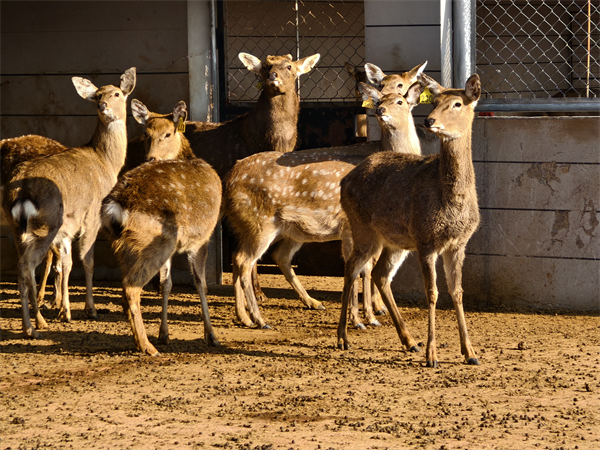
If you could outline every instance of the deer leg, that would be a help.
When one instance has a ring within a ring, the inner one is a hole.
[[[239,248],[233,256],[233,262],[237,267],[237,273],[247,303],[248,311],[253,322],[257,324],[260,328],[267,329],[272,329],[262,318],[254,292],[252,284],[252,268],[268,248],[276,236],[264,233],[249,245],[241,243]],[[236,297],[236,305],[238,305],[238,301]]]
[[[59,250],[62,268],[61,291],[62,304],[58,314],[58,320],[65,322],[71,322],[70,300],[69,298],[68,283],[69,277],[72,267],[71,240],[65,237],[57,246]]]
[[[93,282],[94,260],[94,250],[95,240],[97,233],[92,233],[88,230],[80,239],[80,253],[83,264],[85,277],[86,287],[85,312],[87,317],[94,320],[98,318],[97,312],[94,304],[93,295]]]
[[[149,342],[141,314],[140,305],[140,298],[142,287],[131,285],[128,279],[123,279],[124,291],[124,296],[127,304],[127,308],[124,308],[128,316],[137,348],[141,351],[151,356],[157,356],[160,354],[153,345]]]
[[[367,263],[363,269],[362,277],[363,279],[363,309],[366,321],[368,325],[375,326],[381,326],[381,324],[375,317],[373,309],[373,293],[378,290],[376,288],[372,289],[374,285],[372,278],[373,259]]]
[[[350,310],[350,316],[353,327],[360,330],[365,330],[366,328],[361,321],[359,312],[358,289],[358,281],[356,278],[355,280],[350,288],[349,294],[351,299]],[[348,259],[352,251],[352,243],[351,239],[348,235],[344,235],[342,239],[342,253],[345,261]],[[370,296],[367,291],[367,304],[370,300]],[[365,301],[364,292],[363,290],[363,302]]]
[[[44,268],[40,282],[38,286],[37,300],[38,304],[38,308],[48,309],[47,305],[46,305],[44,300],[47,282],[51,268],[52,268],[53,254],[51,251],[48,251],[44,259]]]
[[[233,267],[232,271],[235,299],[236,303],[235,304],[236,316],[245,326],[250,327],[254,327],[255,325],[250,318],[247,312],[247,303],[245,294],[241,284],[240,269],[234,260],[232,267]]]
[[[351,254],[347,259],[345,265],[344,287],[342,294],[342,304],[339,323],[337,332],[338,336],[338,348],[342,350],[347,350],[350,348],[347,334],[347,323],[348,309],[356,282],[357,278],[369,260],[378,251],[377,247],[378,245],[371,240],[371,235],[365,230],[357,230],[357,234],[369,236],[364,242],[357,242],[355,238]]]
[[[435,333],[435,325],[436,305],[438,297],[438,291],[436,285],[436,278],[435,265],[437,258],[437,254],[433,252],[426,252],[419,248],[419,260],[423,277],[425,290],[427,297],[429,314],[428,337],[426,356],[426,366],[435,368],[438,367]]]
[[[378,289],[394,323],[396,330],[403,345],[412,352],[417,352],[421,350],[408,330],[408,328],[402,317],[394,299],[391,287],[391,283],[397,271],[407,256],[409,252],[404,250],[392,250],[387,248],[381,253],[373,272],[373,278]]]
[[[322,303],[316,300],[309,295],[300,282],[292,267],[292,259],[294,255],[301,247],[303,243],[286,238],[279,242],[271,256],[278,266],[288,282],[292,287],[305,305],[310,309],[317,309],[324,310],[325,308]]]
[[[262,290],[259,283],[257,271],[257,264],[255,264],[252,271],[252,280],[255,296],[259,302],[266,301],[267,297]]]
[[[62,264],[60,252],[54,245],[50,248],[54,256],[53,271],[54,269],[54,289],[53,300],[54,308],[60,309],[62,302]]]
[[[37,299],[35,277],[35,269],[41,261],[45,254],[38,246],[34,247],[30,246],[25,249],[19,261],[18,268],[18,284],[22,306],[22,325],[24,333],[29,337],[34,338],[39,338],[40,334],[37,330],[46,328],[47,324],[40,311],[37,304]],[[36,328],[34,329],[31,323],[29,309],[31,304],[31,309],[36,321]]]
[[[468,364],[475,365],[479,365],[479,361],[470,342],[464,313],[462,300],[463,296],[462,283],[462,270],[465,254],[464,255],[465,248],[462,247],[455,251],[449,250],[443,254],[444,268],[448,286],[454,305],[457,317],[461,346],[461,352]]]
[[[162,298],[161,323],[159,331],[159,335],[158,339],[160,344],[168,344],[169,340],[168,323],[168,299],[172,288],[171,265],[171,259],[168,259],[159,270],[160,282],[160,291]]]
[[[196,286],[201,300],[202,309],[204,324],[204,331],[205,339],[209,346],[221,346],[213,330],[208,307],[206,278],[205,273],[205,269],[208,252],[208,243],[205,243],[198,251],[195,256],[190,255],[189,259]]]

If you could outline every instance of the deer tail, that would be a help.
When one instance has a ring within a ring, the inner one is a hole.
[[[109,233],[114,240],[118,239],[123,230],[129,214],[126,210],[124,210],[120,204],[113,200],[107,200],[102,206],[101,216],[104,229]]]
[[[18,199],[15,203],[11,211],[12,216],[14,221],[18,224],[20,233],[23,237],[24,240],[27,229],[29,219],[38,215],[39,211],[33,201],[29,199]]]

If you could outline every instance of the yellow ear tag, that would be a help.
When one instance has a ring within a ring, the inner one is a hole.
[[[370,98],[367,100],[363,101],[362,106],[363,107],[370,109],[375,109],[376,107],[372,99]]]
[[[185,123],[183,117],[180,117],[178,123],[177,128],[177,132],[181,132],[181,133],[185,132]]]
[[[433,95],[426,86],[424,90],[421,94],[420,97],[420,103],[423,104],[429,104],[433,103]]]
[[[257,90],[262,90],[263,88],[263,84],[264,83],[260,82],[255,86]]]

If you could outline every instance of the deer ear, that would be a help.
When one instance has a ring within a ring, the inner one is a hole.
[[[426,61],[423,63],[415,67],[409,71],[410,82],[413,83],[417,81],[417,77],[422,74],[424,70],[427,65],[428,61]]]
[[[310,72],[320,59],[320,54],[318,53],[311,56],[300,59],[295,63],[296,65],[298,75],[303,74]]]
[[[473,74],[467,81],[465,85],[465,94],[470,101],[470,105],[474,108],[476,106],[481,94],[481,83],[478,74]]]
[[[262,67],[262,63],[260,59],[252,55],[247,53],[242,52],[238,54],[239,58],[248,70],[256,74],[260,74],[260,71]]]
[[[370,98],[378,102],[381,98],[381,92],[374,87],[360,81],[357,86],[358,91],[361,95],[361,100],[366,101],[370,99]]]
[[[137,122],[145,126],[146,126],[148,121],[150,117],[150,113],[146,106],[140,101],[136,99],[132,99],[131,103],[131,107],[133,116]]]
[[[180,118],[184,122],[186,121],[187,117],[187,109],[186,105],[184,101],[180,101],[175,107],[173,111],[173,121],[176,127],[178,126]]]
[[[415,106],[419,104],[420,96],[423,91],[423,87],[421,86],[419,82],[415,82],[408,88],[407,92],[404,96],[408,104],[411,109],[415,107]]]
[[[382,70],[378,66],[368,63],[364,66],[368,81],[375,86],[379,87],[381,82],[385,76]]]
[[[437,96],[441,94],[445,89],[434,80],[434,79],[423,73],[421,73],[417,78],[419,83],[424,87],[429,88],[430,92]]]
[[[79,77],[72,77],[72,81],[79,95],[83,98],[89,101],[96,102],[95,95],[98,89],[92,82],[87,79]]]
[[[126,97],[133,91],[136,84],[136,67],[131,68],[126,70],[123,75],[120,76],[121,81],[120,88]]]

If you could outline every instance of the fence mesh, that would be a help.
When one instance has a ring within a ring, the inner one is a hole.
[[[259,95],[257,76],[247,71],[237,57],[239,51],[250,53],[262,59],[268,55],[278,55],[291,54],[296,60],[319,52],[322,58],[310,73],[301,76],[300,99],[310,102],[357,102],[354,94],[355,82],[344,66],[347,62],[356,67],[364,67],[364,1],[358,1],[292,1],[283,1],[227,1],[225,5],[228,88],[228,99],[230,103],[255,101]]]
[[[482,81],[482,88],[488,98],[507,98],[596,97],[600,96],[600,3],[596,0],[520,0],[516,1],[496,0],[477,0],[476,15],[476,66]]]

